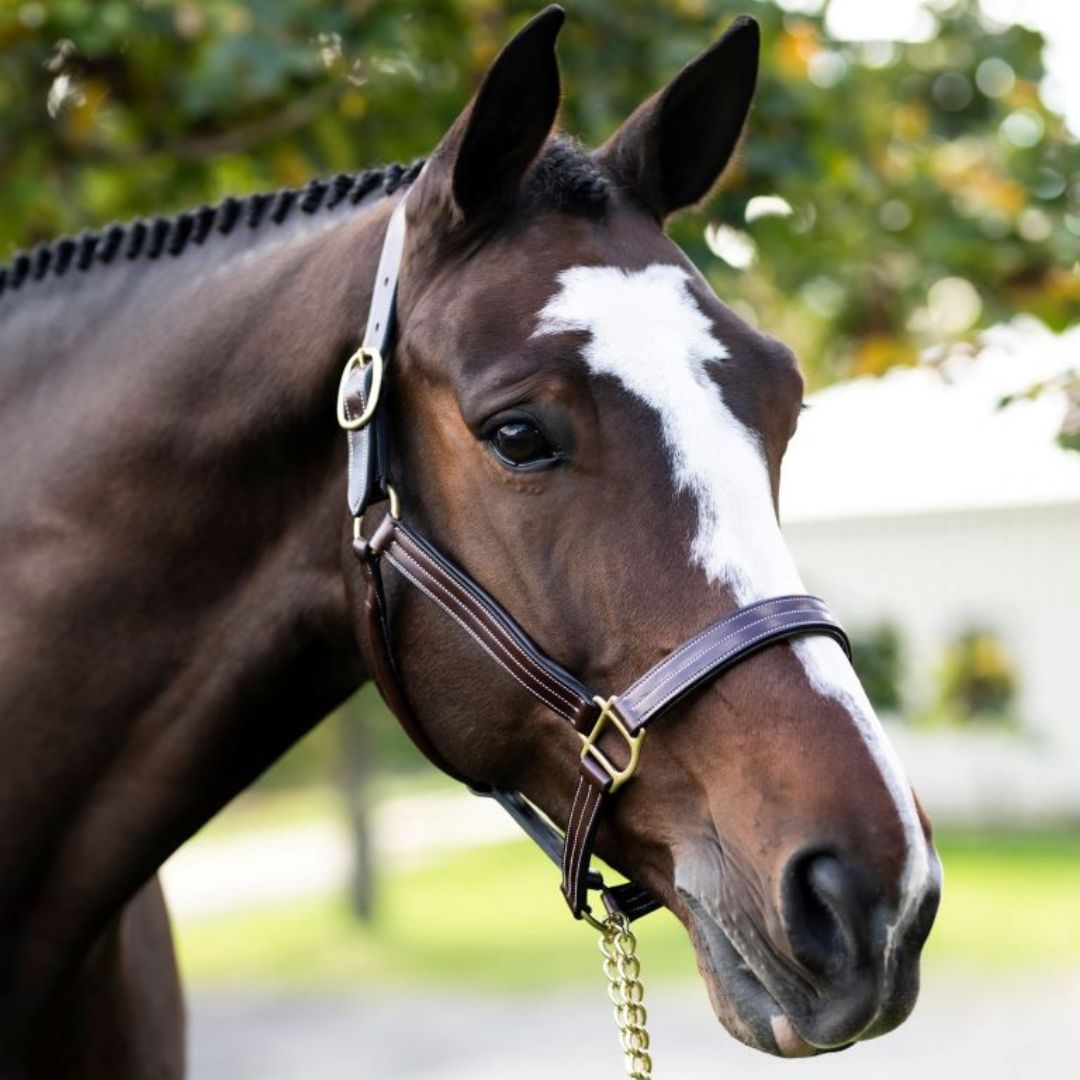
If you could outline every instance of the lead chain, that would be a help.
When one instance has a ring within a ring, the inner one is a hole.
[[[649,1052],[650,1040],[646,1028],[647,1016],[643,1001],[644,992],[640,977],[640,964],[636,956],[636,939],[629,927],[629,922],[624,914],[610,914],[601,927],[600,950],[604,958],[603,971],[609,983],[608,993],[614,1006],[615,1019],[618,1026],[628,1075],[633,1080],[652,1080],[652,1062]]]

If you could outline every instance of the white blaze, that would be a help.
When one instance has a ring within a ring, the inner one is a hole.
[[[739,605],[781,594],[806,592],[776,521],[765,460],[757,435],[732,414],[706,365],[723,363],[729,355],[689,290],[690,275],[676,265],[656,264],[632,273],[613,267],[580,266],[559,274],[559,288],[539,314],[535,335],[572,331],[590,333],[582,355],[592,374],[613,376],[625,389],[656,412],[670,458],[676,488],[693,495],[698,511],[697,527],[690,546],[690,556],[711,582],[730,586]],[[908,840],[908,857],[903,890],[909,910],[901,910],[896,929],[910,916],[929,876],[929,857],[910,790],[891,746],[850,664],[837,643],[820,635],[798,638],[792,643],[814,691],[845,706],[875,762],[894,801]]]

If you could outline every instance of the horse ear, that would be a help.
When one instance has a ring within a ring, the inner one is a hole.
[[[545,143],[555,123],[560,101],[560,78],[554,45],[566,15],[561,7],[553,4],[532,18],[501,50],[487,71],[477,93],[438,145],[425,172],[432,175],[429,182],[444,189],[466,221],[492,215],[514,198],[525,173]]]
[[[754,93],[758,67],[760,32],[757,22],[749,16],[737,17],[718,41],[683,68],[665,88],[641,105],[598,152],[596,157],[622,182],[635,191],[661,221],[673,212],[700,201],[720,178],[738,143]]]

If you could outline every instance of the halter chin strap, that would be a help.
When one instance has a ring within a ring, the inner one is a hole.
[[[387,409],[378,407],[385,391],[384,372],[392,339],[396,288],[405,240],[405,197],[391,216],[382,251],[363,344],[346,365],[339,390],[338,419],[349,435],[349,506],[356,524],[352,546],[366,584],[361,635],[367,645],[374,679],[382,695],[418,748],[437,766],[478,793],[495,798],[552,860],[562,867],[562,891],[575,917],[591,918],[588,891],[600,890],[607,909],[634,919],[661,905],[650,893],[633,883],[608,888],[590,865],[597,830],[610,799],[636,772],[647,726],[697,688],[754,653],[780,641],[807,634],[832,636],[850,656],[848,637],[820,599],[802,594],[762,600],[728,613],[691,638],[619,694],[598,696],[535,645],[511,616],[467,574],[402,520],[387,468]],[[564,836],[519,793],[492,788],[464,777],[438,753],[414,717],[394,660],[392,629],[382,577],[385,564],[435,605],[506,673],[543,706],[562,717],[580,739],[577,785]],[[389,510],[370,537],[363,536],[362,515],[368,506],[389,498]]]

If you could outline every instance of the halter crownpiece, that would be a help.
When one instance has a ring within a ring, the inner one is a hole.
[[[836,640],[850,657],[848,637],[820,599],[804,594],[763,599],[728,613],[685,642],[619,694],[598,695],[536,646],[504,608],[467,574],[403,521],[389,474],[385,368],[390,360],[394,328],[396,290],[404,247],[406,193],[394,209],[385,235],[363,343],[343,371],[338,400],[338,420],[347,432],[349,450],[348,503],[355,522],[353,548],[366,584],[362,631],[372,662],[372,675],[386,701],[416,745],[437,766],[478,793],[495,798],[562,871],[562,892],[574,916],[598,923],[587,904],[590,890],[600,891],[607,911],[630,921],[661,906],[649,892],[632,882],[609,888],[590,866],[596,833],[611,796],[635,775],[648,725],[697,688],[753,654],[776,643],[807,634],[823,634]],[[392,628],[382,578],[384,564],[428,598],[529,694],[571,726],[581,740],[577,785],[563,836],[519,793],[493,788],[463,776],[436,751],[413,715],[394,661]],[[363,535],[362,518],[369,505],[389,499],[391,508],[368,538]],[[617,760],[599,744],[608,731],[617,734],[623,745]]]

